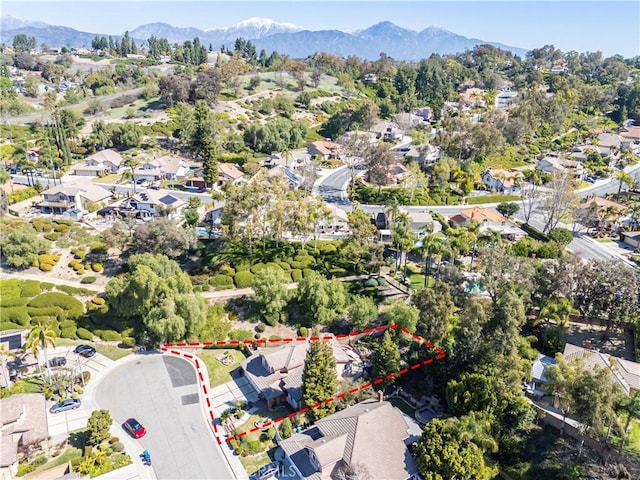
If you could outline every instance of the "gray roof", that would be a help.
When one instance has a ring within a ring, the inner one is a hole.
[[[555,359],[551,357],[541,354],[539,354],[537,359],[533,362],[531,371],[533,380],[536,381],[546,382],[547,380],[544,374],[546,368],[551,365],[555,365]]]
[[[99,151],[85,159],[85,162],[90,160],[94,160],[99,163],[109,162],[115,165],[120,165],[123,160],[121,155],[114,150],[108,149]]]
[[[329,475],[340,459],[348,466],[364,466],[370,473],[372,478],[405,480],[417,472],[417,467],[405,444],[408,435],[408,427],[401,412],[385,401],[367,400],[318,421],[314,428],[283,441],[280,445],[295,464],[305,478],[318,479]],[[324,469],[321,476],[319,470],[310,461],[309,452],[313,452]]]
[[[0,468],[12,465],[16,460],[18,440],[25,445],[37,443],[48,439],[48,428],[46,407],[44,395],[40,394],[17,394],[0,400],[0,426],[2,430],[2,436],[0,440]]]

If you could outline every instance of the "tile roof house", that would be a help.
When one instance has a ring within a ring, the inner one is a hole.
[[[487,168],[482,175],[482,183],[490,190],[495,190],[507,194],[519,193],[520,189],[520,185],[524,179],[522,172],[516,171],[508,171],[503,169],[493,168],[495,169]]]
[[[97,185],[88,182],[80,184],[69,184],[59,185],[42,192],[43,201],[38,204],[38,208],[44,213],[51,214],[62,214],[69,210],[77,209],[86,211],[88,202],[100,203],[108,201],[112,194],[107,190]]]
[[[633,140],[635,142],[640,142],[640,126],[624,126],[619,129],[619,133],[622,137]]]
[[[340,144],[333,142],[320,140],[322,141],[314,141],[307,145],[307,153],[312,157],[320,156],[326,160],[334,158],[336,159],[340,157],[341,152],[341,148]]]
[[[577,208],[584,210],[589,209],[593,209],[593,213],[598,222],[598,226],[611,226],[612,223],[616,223],[620,218],[622,214],[628,210],[628,207],[622,204],[600,197],[594,197],[579,205]]]
[[[242,180],[244,175],[242,171],[234,164],[230,163],[218,163],[218,170],[219,180],[221,184],[232,183],[238,183]]]
[[[302,406],[302,375],[305,359],[311,341],[298,341],[278,347],[260,350],[241,363],[242,372],[256,392],[266,401],[269,407],[281,403],[287,402],[292,408],[299,410]],[[357,354],[347,347],[342,347],[335,339],[330,342],[336,362],[337,373],[339,378],[347,376],[355,377],[361,373],[361,362]]]
[[[108,173],[117,174],[123,166],[123,158],[116,150],[109,149],[99,151],[85,159],[85,166],[94,167],[103,167]]]
[[[349,478],[345,473],[357,471],[362,474],[352,478],[372,478],[390,480],[403,480],[417,477],[418,470],[415,462],[406,445],[415,439],[409,430],[409,426],[401,412],[388,402],[376,400],[366,400],[320,420],[311,428],[280,442],[280,447],[285,453],[285,467],[289,467],[298,479],[313,480]]]
[[[18,451],[21,447],[35,446],[40,448],[45,447],[49,437],[45,396],[41,394],[17,394],[0,400],[0,477],[5,478],[5,472],[10,473],[6,478],[13,478],[17,472],[18,462]]]
[[[589,370],[593,370],[595,366],[609,371],[611,380],[615,384],[619,385],[626,394],[630,395],[636,392],[640,392],[640,364],[635,362],[623,359],[610,355],[568,343],[565,346],[563,356],[569,361],[576,359],[581,359],[584,365]]]
[[[488,230],[494,230],[500,232],[503,237],[513,240],[526,236],[525,232],[507,218],[498,213],[488,208],[476,207],[461,209],[458,214],[449,218],[449,223],[453,226],[460,226],[467,225],[474,221],[480,222],[480,232],[484,232]]]

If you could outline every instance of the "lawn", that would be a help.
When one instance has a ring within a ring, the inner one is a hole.
[[[403,400],[400,398],[391,398],[387,400],[392,404],[392,405],[413,418],[415,414],[415,409],[408,404]]]
[[[420,273],[410,273],[408,277],[410,281],[410,288],[415,290],[419,290],[425,287],[425,275]],[[433,286],[434,282],[433,277],[429,277],[428,282],[428,287]]]
[[[36,474],[67,463],[73,460],[82,456],[82,450],[71,446],[68,446],[63,452],[63,453],[47,462],[46,464],[42,465],[32,472],[32,474],[26,475],[25,478],[28,479],[31,477],[36,476]]]
[[[133,353],[133,349],[121,348],[113,344],[97,344],[90,342],[84,342],[77,340],[59,338],[55,338],[55,346],[74,346],[85,343],[89,343],[96,348],[97,352],[114,361],[124,357]]]
[[[600,243],[609,243],[614,241],[614,239],[612,238],[596,238],[595,240]]]
[[[199,357],[204,361],[209,373],[210,386],[214,387],[225,383],[231,381],[231,377],[230,372],[237,368],[242,361],[246,358],[241,351],[233,349],[205,349],[200,352]],[[233,363],[226,365],[216,359],[216,357],[223,354],[233,357]]]
[[[631,423],[630,427],[629,436],[627,443],[626,449],[631,453],[635,455],[640,455],[640,420],[634,419]]]
[[[274,420],[285,417],[292,411],[289,408],[284,406],[276,406],[270,409],[259,410],[250,416],[248,420],[237,428],[239,432],[247,431],[254,427],[256,422],[260,421],[263,422],[266,420]],[[262,432],[268,430],[269,426],[267,428],[246,434],[247,441],[259,440]],[[280,423],[275,426],[279,427]]]
[[[241,462],[247,473],[247,474],[251,475],[263,466],[268,464],[272,461],[266,451],[255,455],[243,457],[241,455],[239,458]]]
[[[119,174],[112,174],[101,177],[96,177],[91,180],[95,183],[100,183],[115,184],[119,183],[122,178],[122,174],[117,173]]]

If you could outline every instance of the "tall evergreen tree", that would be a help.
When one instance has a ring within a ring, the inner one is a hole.
[[[316,341],[311,344],[307,353],[303,375],[302,399],[309,410],[308,414],[313,422],[334,413],[335,409],[335,402],[324,403],[327,399],[334,396],[337,392],[338,383],[337,379],[336,364],[331,347],[328,343],[321,341]],[[315,408],[311,408],[318,403],[321,403]]]
[[[395,378],[389,379],[385,378],[392,373],[397,373],[400,368],[400,353],[398,345],[392,338],[387,329],[377,347],[373,363],[373,379],[383,378],[384,382],[374,385],[376,389],[382,390],[394,382]]]

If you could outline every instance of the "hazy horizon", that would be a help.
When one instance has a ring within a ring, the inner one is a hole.
[[[323,1],[205,1],[141,0],[125,2],[117,0],[108,1],[100,0],[60,1],[2,0],[0,13],[31,21],[38,21],[92,33],[119,35],[145,24],[161,22],[177,27],[193,27],[203,30],[227,27],[252,17],[269,18],[279,23],[290,23],[309,30],[340,30],[350,33],[387,20],[403,28],[419,31],[431,26],[436,26],[466,37],[527,49],[538,48],[550,43],[565,52],[573,50],[581,52],[600,51],[607,56],[618,54],[628,58],[640,55],[640,2],[630,1],[598,2],[594,1],[536,2],[517,1],[471,2],[445,1]]]

